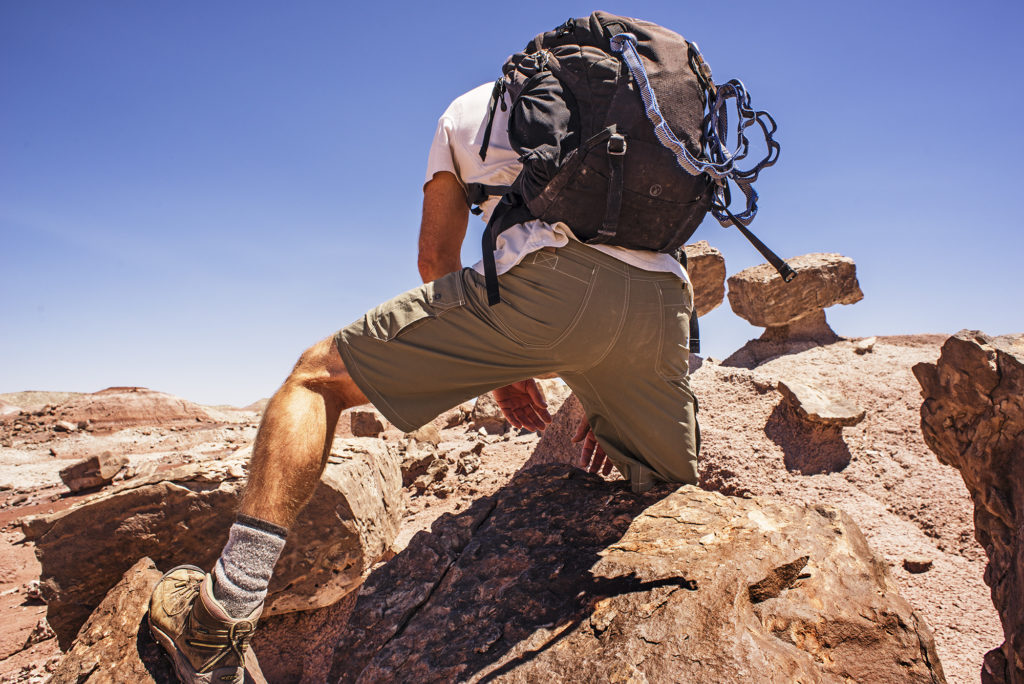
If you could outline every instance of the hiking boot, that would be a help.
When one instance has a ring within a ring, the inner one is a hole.
[[[195,566],[183,565],[172,569],[163,576],[156,586],[150,601],[148,620],[152,634],[169,655],[179,679],[185,684],[223,684],[229,682],[253,682],[266,684],[249,642],[263,607],[261,606],[245,619],[231,618],[212,595],[212,577]]]

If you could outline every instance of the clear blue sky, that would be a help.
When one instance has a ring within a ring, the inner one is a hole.
[[[437,118],[453,96],[496,77],[503,59],[535,34],[595,8],[578,2],[436,3],[47,1],[5,1],[0,14],[0,393],[32,389],[94,391],[110,385],[143,385],[207,403],[245,404],[272,393],[303,348],[354,319],[367,308],[418,283],[415,248],[425,157]],[[604,6],[605,10],[657,21],[699,43],[719,82],[737,76],[780,124],[781,161],[763,176],[756,232],[784,257],[818,251],[839,252],[855,259],[866,300],[828,313],[836,332],[851,336],[981,329],[994,334],[1024,331],[1020,291],[1024,234],[1018,209],[1024,136],[1015,116],[1022,110],[1024,4],[1017,1],[697,2],[655,0]],[[706,352],[721,358],[758,333],[724,306],[701,320]],[[761,260],[741,236],[708,219],[697,234],[723,250],[730,275]],[[468,264],[478,259],[480,226],[474,218],[463,259]]]

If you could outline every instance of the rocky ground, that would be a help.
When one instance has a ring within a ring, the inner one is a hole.
[[[701,403],[700,418],[703,433],[702,486],[735,496],[758,495],[787,503],[828,504],[846,511],[888,567],[900,593],[930,624],[948,682],[978,682],[983,655],[1003,642],[1002,629],[983,580],[985,554],[974,539],[972,502],[957,470],[940,463],[925,444],[920,431],[921,393],[910,367],[921,361],[935,362],[945,336],[884,337],[871,342],[844,340],[776,356],[763,344],[753,353],[739,353],[721,363],[707,358],[693,374],[692,385]],[[61,652],[45,621],[46,608],[37,589],[40,570],[33,542],[25,538],[20,519],[64,510],[95,493],[95,489],[73,493],[60,477],[62,468],[91,456],[127,457],[112,476],[113,483],[146,477],[182,464],[219,460],[251,446],[259,419],[259,406],[242,409],[203,406],[156,392],[134,388],[114,388],[94,395],[31,393],[0,395],[0,613],[4,626],[0,639],[0,682],[44,681]],[[500,490],[529,458],[538,444],[538,435],[505,430],[489,405],[456,408],[413,436],[403,434],[363,408],[343,418],[338,438],[374,434],[401,452],[405,510],[393,551],[403,549],[417,531],[428,530],[440,514],[464,512],[476,500]],[[789,410],[779,382],[808,384],[838,395],[864,412],[864,418],[852,426],[821,429]],[[566,398],[556,381],[545,384],[554,409]]]

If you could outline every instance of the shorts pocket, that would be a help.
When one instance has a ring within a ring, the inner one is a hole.
[[[562,341],[575,329],[587,307],[593,291],[596,267],[589,265],[584,268],[578,265],[564,263],[559,255],[541,251],[529,256],[499,279],[502,302],[490,308],[490,315],[507,336],[525,348],[542,349],[553,348]]]
[[[367,336],[383,341],[391,341],[405,334],[415,327],[464,304],[465,300],[461,271],[457,271],[398,296],[380,305],[365,315],[364,322],[364,332]]]
[[[688,292],[688,285],[682,284],[659,290],[662,301],[662,329],[658,355],[656,361],[656,371],[661,378],[671,381],[682,379],[688,375],[689,361],[689,320],[692,313],[692,299]]]

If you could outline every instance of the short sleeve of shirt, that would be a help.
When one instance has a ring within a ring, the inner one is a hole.
[[[454,159],[451,143],[451,134],[454,127],[453,121],[446,115],[439,119],[436,131],[429,152],[425,179],[424,184],[430,181],[437,173],[446,171],[459,176]]]

